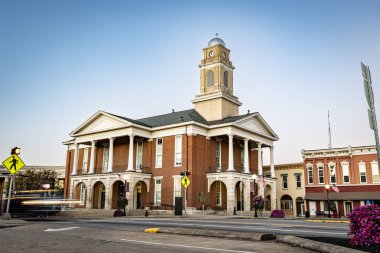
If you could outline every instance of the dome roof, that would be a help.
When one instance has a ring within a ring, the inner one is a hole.
[[[225,47],[225,43],[224,42],[221,38],[216,37],[212,39],[211,39],[208,44],[208,48],[209,47],[217,45],[221,45]]]

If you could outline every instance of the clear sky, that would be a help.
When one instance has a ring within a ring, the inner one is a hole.
[[[0,118],[0,160],[7,158],[12,147],[22,147],[22,158],[27,165],[64,165],[66,148],[61,142],[70,139],[69,133],[99,109],[134,119],[170,112],[193,108],[191,101],[199,91],[199,64],[203,56],[202,50],[217,31],[231,51],[231,60],[236,68],[234,72],[234,92],[243,104],[239,112],[258,111],[281,138],[275,145],[275,163],[302,162],[301,149],[328,148],[327,110],[330,110],[333,147],[365,145],[374,144],[373,132],[369,127],[360,64],[360,60],[370,66],[377,108],[380,114],[380,0],[272,1],[102,1],[0,0]]]

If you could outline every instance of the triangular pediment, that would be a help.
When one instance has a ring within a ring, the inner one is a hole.
[[[113,129],[117,129],[131,126],[131,123],[127,121],[114,116],[114,115],[101,111],[99,111],[96,113],[83,123],[70,134],[71,136],[75,136],[79,135],[99,132],[108,131]]]
[[[248,117],[235,122],[236,125],[245,129],[273,138],[277,140],[278,138],[277,134],[273,131],[267,123],[258,112]]]

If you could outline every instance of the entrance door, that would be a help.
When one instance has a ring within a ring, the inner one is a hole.
[[[138,191],[136,195],[136,202],[137,200],[136,205],[136,209],[140,209],[141,207],[141,192]]]
[[[100,202],[98,206],[100,206],[100,209],[104,209],[105,207],[105,189],[103,184],[99,189],[100,193],[100,198],[99,200]]]
[[[304,203],[300,203],[300,209],[301,213],[300,211],[300,216],[304,216],[305,214],[305,210]]]
[[[347,213],[345,213],[347,217],[352,211],[352,202],[345,202],[345,211]]]

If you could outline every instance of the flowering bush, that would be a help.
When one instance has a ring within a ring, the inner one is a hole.
[[[350,240],[351,247],[356,245],[365,246],[380,245],[380,205],[365,205],[367,206],[362,206],[355,208],[353,212],[349,215],[350,223],[350,230],[347,234],[354,236]]]
[[[270,218],[284,218],[285,216],[283,210],[273,210],[271,213]]]
[[[119,209],[118,209],[114,211],[113,217],[125,216],[124,215],[124,211],[123,211]]]
[[[255,195],[253,204],[255,209],[256,210],[262,211],[264,208],[264,200],[262,196],[256,196]]]

